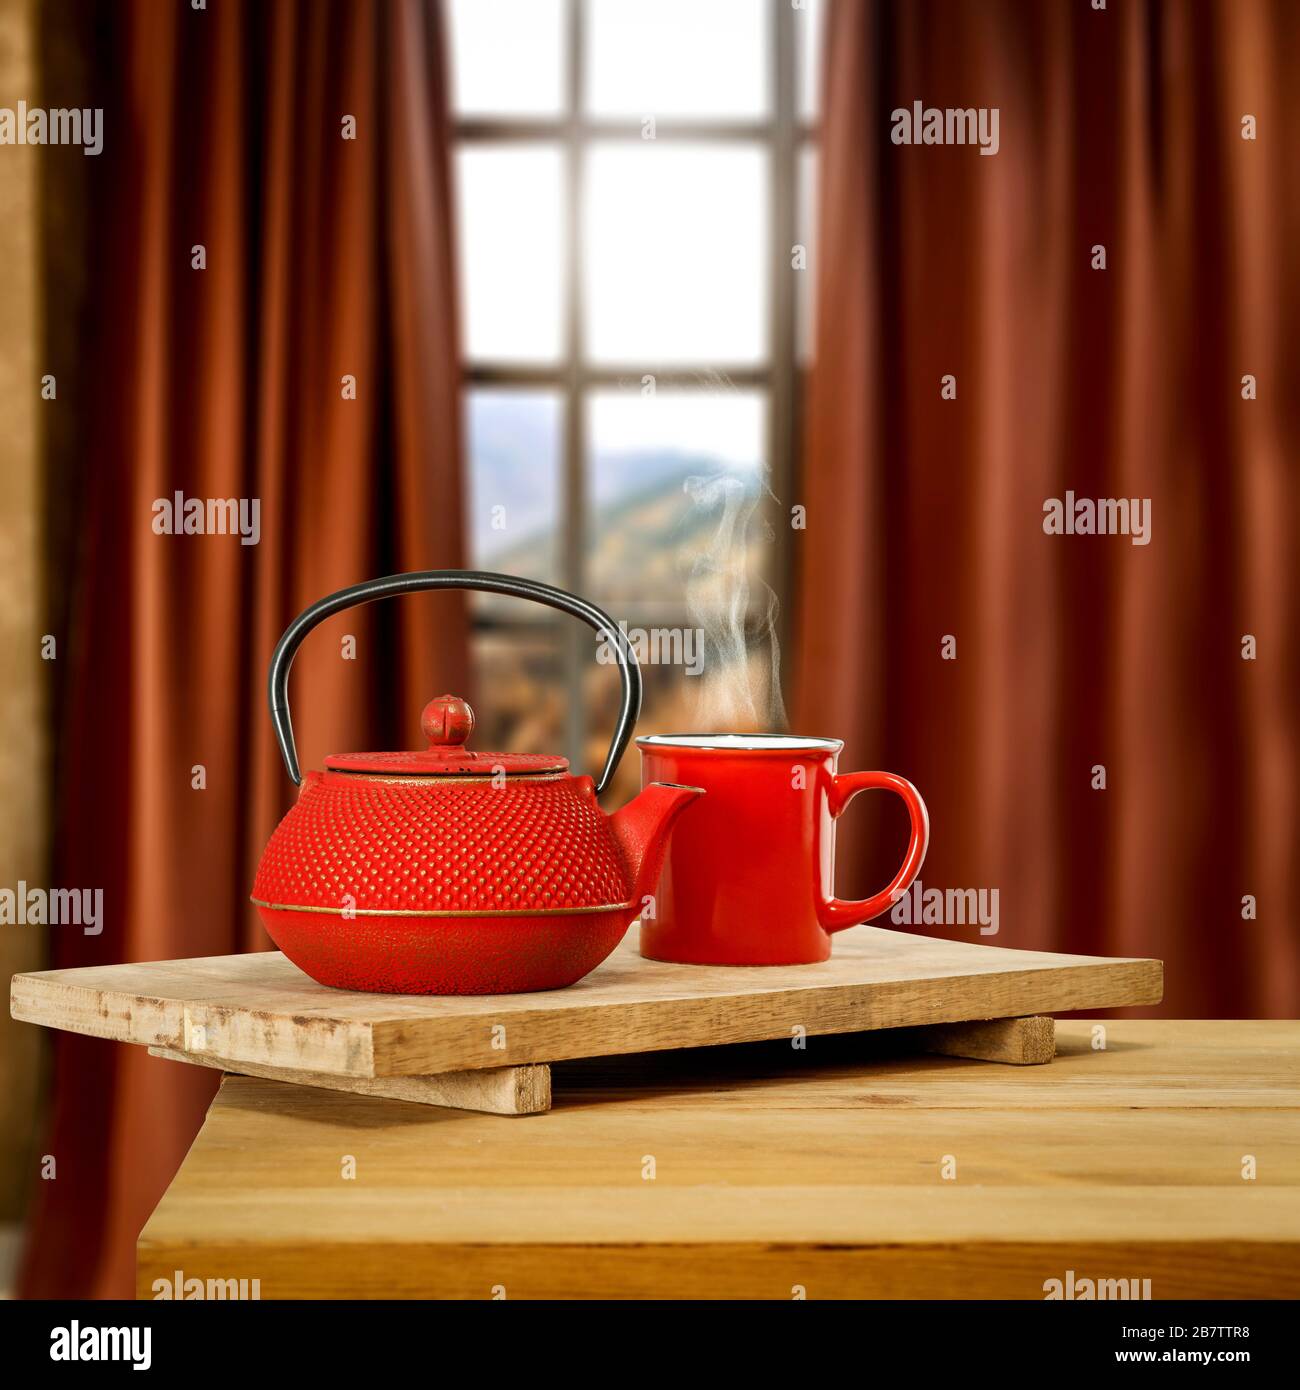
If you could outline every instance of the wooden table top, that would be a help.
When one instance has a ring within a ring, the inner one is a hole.
[[[261,1297],[1043,1298],[1048,1281],[1148,1280],[1152,1297],[1300,1297],[1300,1024],[1287,1022],[1068,1021],[1058,1023],[1058,1059],[1039,1068],[897,1054],[898,1034],[808,1038],[805,1051],[780,1042],[557,1064],[554,1111],[513,1119],[368,1098],[245,1077],[226,1077],[196,1143],[138,1240],[138,1293],[151,1298],[157,1278],[259,1279]],[[1095,1050],[1093,1028],[1104,1027],[1106,1050]]]

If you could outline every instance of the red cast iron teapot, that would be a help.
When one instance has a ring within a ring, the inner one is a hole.
[[[484,572],[430,571],[382,578],[339,591],[310,606],[287,628],[273,655],[269,679],[270,708],[283,761],[301,794],[274,832],[258,866],[252,896],[268,934],[292,961],[322,984],[346,989],[409,994],[483,994],[545,990],[573,984],[609,956],[654,890],[672,824],[700,789],[654,783],[611,817],[597,805],[632,734],[641,701],[641,673],[626,637],[602,609],[552,586]],[[617,657],[623,685],[618,723],[600,780],[569,774],[567,760],[556,755],[488,753],[466,749],[475,718],[466,701],[443,695],[427,704],[421,722],[429,746],[417,752],[355,753],[326,757],[324,771],[300,774],[287,699],[288,672],[298,646],[319,621],[350,607],[392,595],[442,588],[473,589],[530,599],[580,618],[603,635]]]

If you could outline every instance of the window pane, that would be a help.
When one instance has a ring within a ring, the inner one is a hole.
[[[772,641],[769,578],[775,547],[765,476],[766,399],[761,392],[715,389],[660,393],[648,398],[633,390],[601,392],[589,399],[588,593],[626,626],[642,665],[646,699],[638,726],[640,732],[779,728],[784,720],[776,684],[776,648]],[[589,676],[585,687],[593,734],[608,730],[614,699],[610,683]],[[625,774],[619,792],[635,790],[634,774]]]
[[[802,120],[812,122],[820,117],[822,76],[822,49],[826,4],[826,0],[804,0],[804,7],[795,10],[793,18],[798,68],[798,114]]]
[[[561,0],[448,0],[453,108],[460,116],[556,116],[563,108],[566,76],[564,6]]]
[[[592,360],[602,363],[755,364],[765,356],[768,321],[768,157],[759,146],[619,144],[601,141],[589,151],[584,256],[587,349]]]
[[[561,301],[563,274],[562,160],[555,145],[461,145],[457,157],[460,254],[466,349],[469,359],[525,362],[556,361],[561,349]]]
[[[756,118],[768,110],[768,5],[757,0],[596,0],[587,0],[586,108],[594,115],[642,118],[652,116]]]
[[[470,747],[480,751],[563,753],[568,694],[564,676],[563,637],[558,622],[544,621],[532,627],[477,631],[472,650],[477,700],[474,705],[476,724]],[[525,605],[515,600],[514,611],[523,613]]]
[[[473,566],[550,582],[556,582],[561,488],[562,404],[558,394],[550,391],[483,388],[467,392],[467,423],[469,471],[467,530]],[[544,616],[542,610],[498,596],[477,595],[475,612],[512,621],[529,622]]]
[[[689,598],[710,598],[722,581],[714,569],[720,532],[739,520],[739,512],[759,499],[764,478],[766,409],[763,394],[720,387],[716,390],[664,391],[645,397],[637,389],[594,392],[588,400],[588,581],[596,602],[612,604],[621,616],[683,613]],[[755,538],[742,527],[729,561],[746,556]],[[744,566],[722,565],[731,578],[744,578]],[[752,556],[762,571],[762,548]]]

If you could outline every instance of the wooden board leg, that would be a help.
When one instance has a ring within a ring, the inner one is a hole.
[[[437,1074],[374,1078],[351,1077],[252,1063],[236,1062],[206,1054],[161,1047],[149,1047],[150,1055],[250,1076],[415,1103],[506,1115],[538,1114],[551,1108],[551,1081],[549,1064],[531,1064]]]
[[[1029,1016],[938,1025],[915,1030],[922,1050],[950,1056],[1018,1065],[1034,1065],[1050,1062],[1055,1054],[1055,1030],[1053,1017]]]

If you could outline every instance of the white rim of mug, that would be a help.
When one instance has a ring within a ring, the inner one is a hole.
[[[668,748],[743,754],[749,753],[814,751],[839,752],[843,747],[843,740],[780,734],[745,735],[741,734],[705,733],[699,734],[648,735],[636,737],[637,747]]]

